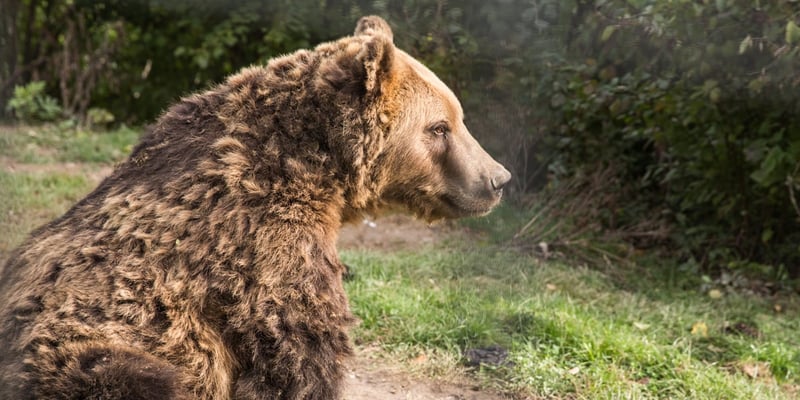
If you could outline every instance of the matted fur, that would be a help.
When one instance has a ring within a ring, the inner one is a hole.
[[[342,222],[399,202],[424,218],[440,218],[433,196],[446,191],[446,180],[431,156],[412,163],[402,141],[410,140],[390,132],[420,119],[408,100],[437,93],[415,75],[405,55],[394,48],[387,23],[375,16],[360,20],[355,35],[269,61],[269,65],[247,68],[209,91],[184,98],[165,112],[121,165],[91,193],[63,216],[36,231],[11,257],[0,277],[0,399],[332,399],[340,397],[344,361],[352,353],[346,330],[354,323],[342,284],[343,269],[334,244]],[[409,163],[402,173],[398,165]]]

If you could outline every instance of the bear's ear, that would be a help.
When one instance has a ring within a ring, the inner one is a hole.
[[[364,44],[356,59],[360,62],[364,69],[364,81],[363,83],[367,93],[372,93],[379,92],[383,83],[387,80],[391,71],[394,54],[394,46],[391,39],[381,34],[371,36]]]
[[[354,36],[368,36],[372,38],[366,42],[359,57],[365,67],[366,77],[365,86],[368,92],[370,92],[379,87],[385,74],[388,74],[391,64],[394,50],[393,37],[393,33],[388,23],[380,17],[374,16],[365,16],[359,19],[354,32]]]
[[[385,36],[392,42],[393,40],[393,34],[391,28],[385,20],[377,16],[364,16],[357,23],[354,35],[372,35],[381,34]]]
[[[389,78],[392,69],[395,49],[391,37],[391,31],[385,21],[377,17],[364,17],[359,22],[354,37],[350,38],[330,59],[324,60],[320,68],[320,83],[339,93],[357,97],[380,94],[383,83]]]

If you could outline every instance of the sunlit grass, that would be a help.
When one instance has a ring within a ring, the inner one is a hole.
[[[106,132],[94,132],[71,129],[63,129],[56,126],[0,126],[0,160],[6,160],[4,165],[0,165],[0,233],[0,263],[12,248],[18,245],[31,230],[62,214],[73,204],[95,187],[99,168],[107,168],[113,163],[121,160],[127,155],[139,136],[140,132],[126,127]],[[65,163],[70,163],[69,169]]]
[[[56,126],[33,127],[25,126],[0,127],[0,154],[21,163],[44,164],[58,162],[112,163],[122,159],[129,153],[140,134],[139,130],[124,127],[106,132],[95,132],[78,129],[63,129]]]
[[[18,172],[14,173],[0,170],[0,218],[0,232],[4,233],[0,238],[0,262],[14,246],[18,245],[31,230],[60,215],[92,189],[95,184],[82,176],[55,172]]]
[[[410,349],[409,359],[418,351],[448,352],[455,361],[464,349],[496,344],[509,349],[512,366],[485,367],[479,373],[486,385],[508,392],[550,397],[592,399],[617,398],[793,399],[800,371],[800,352],[796,333],[799,328],[797,298],[789,297],[780,300],[791,308],[777,313],[771,300],[736,293],[715,300],[697,290],[663,287],[661,281],[648,279],[648,274],[625,276],[630,280],[638,280],[636,292],[619,288],[618,282],[599,271],[538,260],[491,245],[475,249],[451,245],[446,248],[433,248],[411,253],[344,252],[343,258],[356,273],[348,288],[355,313],[363,320],[355,335],[360,342],[376,343],[390,350]],[[761,332],[757,338],[726,330],[726,326],[745,320]],[[768,370],[751,378],[753,367],[766,366]],[[702,323],[707,330],[691,332]],[[461,368],[454,360],[450,368]]]

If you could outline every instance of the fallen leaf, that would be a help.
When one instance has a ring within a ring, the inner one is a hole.
[[[759,367],[758,365],[750,364],[745,364],[741,366],[741,370],[747,375],[751,378],[757,378],[759,373]]]
[[[708,337],[708,328],[707,326],[704,322],[700,321],[693,324],[691,329],[691,333],[693,336]]]
[[[719,299],[723,297],[723,292],[718,289],[711,289],[713,290],[709,290],[708,295],[710,298],[715,299]]]
[[[549,245],[545,242],[540,242],[538,245],[543,254],[545,258],[549,258],[550,254],[549,249]]]
[[[546,283],[546,289],[549,291],[555,291],[557,290],[557,286],[553,284],[548,283],[547,285]]]
[[[576,366],[567,371],[568,373],[572,375],[576,375],[580,373],[580,367]]]
[[[708,346],[708,350],[715,353],[721,353],[725,351],[725,349],[717,347],[712,344],[709,344]]]
[[[740,364],[740,368],[742,372],[752,379],[768,379],[772,377],[771,371],[769,363],[765,362],[746,362]]]
[[[648,324],[643,323],[639,322],[634,322],[633,325],[636,329],[643,331],[649,329],[650,325]]]
[[[616,25],[609,25],[607,26],[606,26],[602,33],[600,38],[602,42],[605,42],[612,36],[616,29]]]

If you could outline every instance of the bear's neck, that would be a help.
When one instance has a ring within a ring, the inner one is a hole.
[[[373,176],[378,155],[383,151],[384,135],[378,127],[380,104],[374,99],[332,90],[321,90],[317,81],[320,63],[315,54],[289,55],[273,61],[267,67],[252,67],[233,76],[217,90],[210,93],[217,98],[215,120],[222,125],[220,130],[240,141],[252,139],[245,147],[250,151],[263,151],[253,162],[241,163],[238,157],[229,157],[228,174],[238,173],[242,165],[253,170],[254,162],[265,167],[264,179],[273,179],[278,173],[298,180],[300,173],[311,180],[324,179],[341,191],[345,200],[340,215],[344,221],[352,221],[376,209],[377,190]],[[296,80],[286,78],[289,69]],[[185,117],[176,119],[184,122]]]

